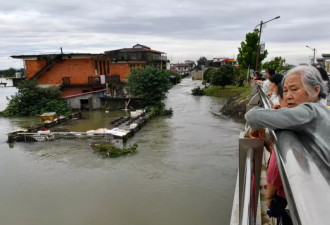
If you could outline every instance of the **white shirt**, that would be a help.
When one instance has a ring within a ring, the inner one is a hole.
[[[263,84],[263,89],[265,92],[266,93],[270,91],[269,84],[270,83],[269,79],[268,79],[264,81]]]
[[[273,106],[278,105],[280,105],[279,99],[278,95],[276,95],[272,93],[272,97],[271,95],[270,99],[273,104]]]

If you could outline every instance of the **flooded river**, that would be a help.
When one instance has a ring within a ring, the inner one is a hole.
[[[10,147],[7,142],[7,133],[21,126],[30,125],[37,122],[29,119],[0,118],[0,221],[0,225],[57,225],[61,224],[72,225],[208,225],[229,224],[237,170],[237,149],[239,132],[243,129],[243,125],[232,120],[215,116],[211,111],[218,112],[225,100],[205,96],[199,97],[190,95],[191,89],[199,85],[201,81],[193,81],[188,78],[170,90],[165,104],[173,109],[174,116],[166,118],[152,118],[127,144],[138,143],[138,154],[111,159],[104,159],[93,152],[87,142],[74,140],[68,141],[25,143],[15,143]],[[107,114],[101,111],[96,112],[84,112],[82,121],[59,127],[63,129],[82,131],[104,127],[109,127],[112,118],[125,114],[124,110]],[[15,88],[0,88],[0,111],[6,107],[5,96],[15,93]]]

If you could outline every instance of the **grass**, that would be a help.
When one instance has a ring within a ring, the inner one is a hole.
[[[213,86],[206,88],[203,89],[203,90],[207,96],[211,96],[225,98],[229,98],[237,95],[242,93],[240,99],[245,99],[248,97],[250,90],[250,84],[247,88],[246,86],[240,87],[233,85],[227,85],[224,90],[221,86]]]

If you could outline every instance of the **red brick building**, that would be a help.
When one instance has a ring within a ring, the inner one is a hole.
[[[79,53],[77,54],[67,54],[45,55],[21,55],[11,56],[12,58],[23,59],[26,72],[26,78],[30,80],[37,79],[40,86],[60,86],[64,96],[86,92],[92,91],[105,87],[101,82],[101,75],[110,76],[110,58],[104,54],[97,54]]]
[[[167,61],[165,53],[154,50],[146,46],[137,44],[131,48],[125,48],[111,51],[107,51],[103,54],[78,53],[62,54],[25,55],[15,55],[10,57],[23,60],[26,73],[26,78],[30,80],[36,79],[40,86],[57,86],[61,88],[63,97],[89,92],[105,88],[107,83],[119,93],[119,89],[123,86],[122,82],[126,83],[128,76],[133,68],[143,68],[147,65],[161,67],[165,69]]]

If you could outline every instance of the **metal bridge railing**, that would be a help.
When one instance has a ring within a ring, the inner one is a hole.
[[[295,133],[290,131],[277,131],[276,134],[271,130],[266,129],[266,137],[272,140],[276,158],[286,195],[289,209],[293,224],[298,225],[330,224],[330,212],[328,208],[330,201],[330,182],[329,178],[324,177],[319,168],[315,163],[308,152],[300,142]],[[232,214],[231,225],[238,224],[244,225],[261,224],[257,217],[258,201],[260,181],[261,161],[264,149],[264,144],[263,140],[257,140],[244,137],[247,132],[241,133],[239,145],[239,177],[238,181],[239,185],[239,205],[239,220],[233,219],[234,213]],[[251,92],[252,93],[250,105],[258,105],[268,109],[271,108],[268,98],[260,86],[255,84]],[[233,213],[235,205],[234,201],[233,208]],[[247,125],[246,129],[250,129]]]
[[[254,196],[254,189],[253,178],[254,174],[253,170],[254,166],[254,159],[253,161],[254,153],[254,149],[250,147],[247,151],[245,166],[245,171],[244,182],[243,193],[246,193],[243,195],[242,206],[243,204],[242,211],[242,220],[241,224],[244,225],[254,224],[255,222],[255,217],[249,215],[255,215]]]

